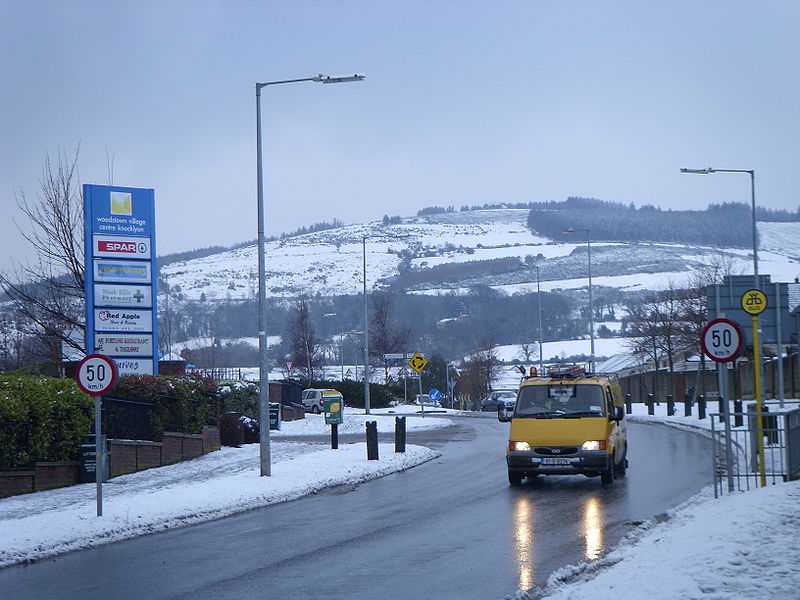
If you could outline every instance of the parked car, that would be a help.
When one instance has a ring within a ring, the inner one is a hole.
[[[343,397],[339,391],[331,389],[317,389],[311,388],[303,391],[301,397],[302,403],[306,410],[316,414],[324,412],[324,402],[326,399],[333,400],[339,400],[343,402]]]
[[[418,394],[415,396],[414,405],[420,405],[437,407],[441,407],[440,401],[433,401],[427,393],[422,395]]]
[[[496,411],[501,407],[509,409],[513,409],[517,394],[515,390],[496,390],[493,391],[481,401],[481,411]]]

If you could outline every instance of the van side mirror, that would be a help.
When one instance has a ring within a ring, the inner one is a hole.
[[[625,416],[624,409],[622,406],[615,406],[613,411],[612,420],[619,422],[623,420]]]

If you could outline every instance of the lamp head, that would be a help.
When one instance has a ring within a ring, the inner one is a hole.
[[[707,174],[714,173],[716,170],[710,167],[706,169],[697,169],[681,168],[680,171],[681,173],[698,174]]]
[[[361,81],[365,79],[365,74],[359,74],[336,76],[332,76],[320,74],[311,78],[313,81],[327,84],[330,83],[339,83]]]

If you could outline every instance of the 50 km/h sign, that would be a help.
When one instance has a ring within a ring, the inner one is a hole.
[[[704,328],[701,335],[701,345],[704,353],[715,362],[729,362],[733,360],[740,354],[744,341],[744,337],[740,327],[737,323],[728,319],[716,319],[709,322]]]
[[[75,377],[77,383],[81,390],[90,395],[97,396],[103,395],[113,388],[117,378],[117,371],[116,366],[110,358],[104,355],[98,354],[90,354],[80,361],[77,367]]]

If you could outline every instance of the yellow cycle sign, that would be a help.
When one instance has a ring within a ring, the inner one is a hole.
[[[418,373],[425,369],[429,361],[425,357],[419,353],[415,353],[412,357],[407,364]]]
[[[757,289],[751,289],[744,293],[741,298],[741,306],[747,313],[754,316],[759,314],[767,308],[767,296],[761,291]]]

